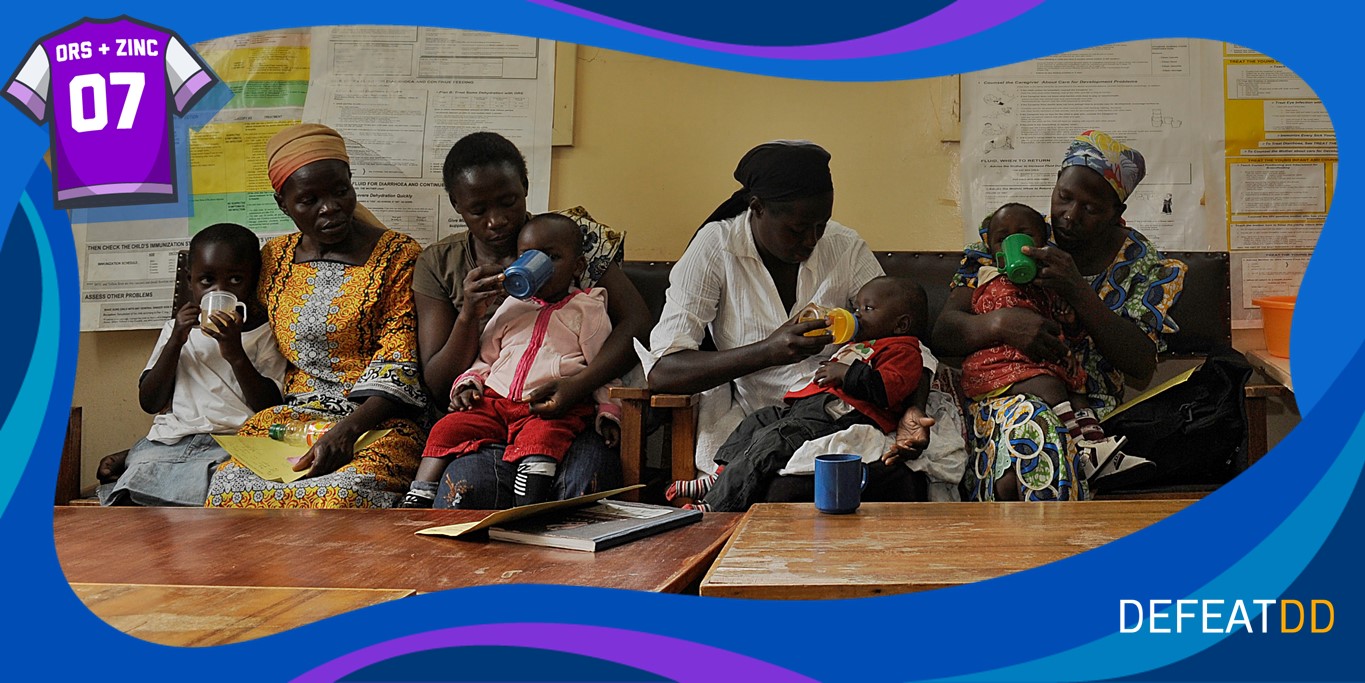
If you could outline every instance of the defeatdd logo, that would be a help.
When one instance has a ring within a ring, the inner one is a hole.
[[[1330,632],[1334,626],[1335,614],[1334,606],[1329,600],[1313,599],[1306,601],[1287,599],[1275,600],[1155,599],[1144,602],[1122,598],[1119,602],[1119,632],[1124,634],[1143,633],[1161,634],[1184,633],[1224,634],[1242,631],[1249,633],[1302,633],[1321,634]]]

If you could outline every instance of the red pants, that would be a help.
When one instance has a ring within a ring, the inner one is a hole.
[[[430,432],[423,457],[443,457],[469,454],[487,445],[507,444],[503,459],[512,463],[528,455],[545,455],[561,461],[576,436],[591,424],[596,409],[588,402],[574,407],[558,417],[548,418],[530,414],[527,404],[507,399],[485,389],[482,400],[469,410],[451,413],[441,418]]]

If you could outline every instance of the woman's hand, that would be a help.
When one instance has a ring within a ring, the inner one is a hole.
[[[806,333],[827,328],[829,323],[823,319],[803,322],[788,321],[776,329],[770,336],[760,343],[764,345],[769,359],[769,367],[795,363],[820,352],[833,342],[833,335],[828,330],[816,336],[805,336]]]
[[[1093,297],[1093,292],[1084,278],[1080,274],[1072,256],[1067,252],[1058,247],[1043,246],[1045,247],[1025,247],[1024,252],[1035,260],[1040,268],[1034,282],[1061,295],[1068,303],[1075,304],[1075,297],[1088,293]]]
[[[583,387],[571,378],[562,378],[550,381],[534,389],[523,396],[523,402],[527,404],[530,412],[543,417],[557,417],[567,410],[586,401],[593,389]]]
[[[490,308],[500,304],[506,296],[506,291],[503,285],[503,269],[493,264],[485,264],[476,267],[467,272],[463,282],[463,290],[464,302],[459,313],[460,316],[472,316],[473,321],[481,319]]]
[[[1021,351],[1032,359],[1047,361],[1061,361],[1069,353],[1069,349],[1061,339],[1061,328],[1059,324],[1033,311],[1021,308],[1004,308],[990,314],[999,331],[999,336],[1005,344]]]
[[[334,426],[319,438],[313,445],[292,467],[293,471],[309,470],[306,477],[317,477],[332,473],[351,462],[354,457],[354,446],[362,433],[345,427],[344,422]]]

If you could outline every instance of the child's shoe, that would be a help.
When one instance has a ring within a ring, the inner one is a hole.
[[[409,490],[396,507],[407,509],[428,509],[433,507],[434,495],[427,495],[427,492]]]
[[[1081,438],[1076,440],[1076,448],[1083,456],[1083,467],[1085,467],[1084,460],[1089,460],[1089,472],[1081,472],[1088,480],[1101,472],[1121,453],[1120,449],[1127,441],[1126,437],[1108,437],[1101,440],[1092,440]]]
[[[1139,456],[1129,455],[1119,452],[1112,458],[1107,466],[1097,471],[1090,479],[1091,485],[1100,490],[1110,490],[1126,488],[1143,482],[1151,478],[1156,472],[1156,463]]]

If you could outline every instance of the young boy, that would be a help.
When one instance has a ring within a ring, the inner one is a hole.
[[[1082,455],[1083,475],[1096,484],[1096,474],[1105,470],[1105,483],[1135,476],[1142,470],[1155,467],[1149,460],[1120,452],[1125,439],[1106,436],[1086,395],[1087,372],[1073,353],[1058,361],[1034,360],[1018,349],[1005,345],[997,345],[973,353],[964,360],[962,367],[962,387],[965,394],[975,400],[991,397],[1030,394],[1047,403],[1067,428]],[[982,265],[978,273],[978,283],[972,297],[972,313],[982,314],[1005,308],[1026,308],[1058,324],[1063,344],[1082,337],[1087,333],[1078,323],[1074,312],[1056,292],[1031,283],[1015,284],[995,267]],[[1044,216],[1028,206],[1011,202],[999,208],[987,219],[986,240],[991,253],[1000,253],[1006,236],[1021,233],[1029,235],[1037,246],[1046,245],[1049,232]],[[1117,458],[1117,466],[1106,469]]]
[[[506,299],[492,317],[479,338],[480,355],[471,368],[455,380],[450,402],[455,411],[439,420],[432,429],[415,480],[399,507],[431,507],[440,475],[453,457],[471,453],[486,445],[505,443],[504,461],[517,463],[513,486],[514,504],[520,506],[549,500],[558,466],[576,435],[588,426],[596,412],[596,427],[610,447],[619,441],[620,407],[608,398],[606,385],[595,390],[593,403],[582,403],[553,418],[531,414],[523,398],[544,381],[573,375],[585,368],[600,351],[611,330],[604,289],[577,290],[571,287],[586,267],[582,246],[582,230],[573,220],[558,214],[541,214],[528,221],[517,240],[520,251],[538,250],[550,257],[553,273],[530,300]]]
[[[212,438],[211,434],[232,434],[254,413],[280,403],[283,378],[287,363],[279,351],[273,333],[255,299],[261,262],[259,241],[253,232],[240,225],[225,223],[211,226],[197,233],[190,241],[188,301],[166,322],[139,382],[139,402],[144,411],[156,415],[150,433],[129,450],[124,461],[112,455],[100,463],[98,492],[102,505],[122,504],[204,506],[212,472],[230,456]],[[201,325],[200,300],[210,291],[230,291],[249,310],[245,321],[235,312],[215,311],[206,325]]]
[[[859,321],[857,336],[823,363],[812,379],[785,395],[788,406],[764,408],[746,417],[718,451],[715,460],[724,466],[716,477],[676,483],[669,491],[670,498],[681,495],[701,501],[684,507],[713,511],[743,511],[753,504],[803,443],[858,424],[873,424],[886,433],[892,433],[919,386],[923,370],[923,359],[917,337],[928,316],[924,291],[911,281],[883,275],[868,282],[858,291],[854,313]],[[686,491],[679,490],[678,484],[689,484]]]

